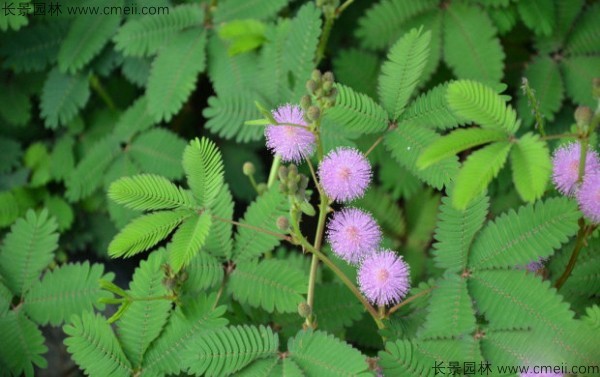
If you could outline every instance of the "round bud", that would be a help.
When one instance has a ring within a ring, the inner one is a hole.
[[[285,166],[280,166],[278,170],[278,176],[281,182],[285,181],[287,179],[288,171],[287,167]]]
[[[317,69],[316,69],[312,71],[311,75],[311,79],[315,81],[315,82],[319,82],[321,80],[322,76],[321,72]]]
[[[268,190],[268,188],[267,184],[263,182],[264,183],[259,183],[257,186],[257,191],[260,196],[262,194]]]
[[[301,180],[299,184],[299,188],[303,190],[305,190],[308,186],[309,180],[307,176],[303,175],[301,176]]]
[[[330,93],[330,92],[333,88],[333,82],[327,81],[325,81],[322,87],[325,93]]]
[[[315,121],[319,119],[320,117],[320,111],[319,107],[315,106],[310,106],[307,112],[307,114],[309,118],[311,121]]]
[[[309,93],[315,93],[315,92],[318,88],[318,87],[317,83],[313,80],[308,80],[306,84],[306,88]]]
[[[581,127],[590,124],[592,117],[593,116],[592,111],[589,107],[585,106],[579,106],[575,111],[574,115],[577,125]]]
[[[293,181],[295,180],[289,180],[287,183],[287,192],[290,194],[294,194],[297,190],[297,186],[296,182]]]
[[[311,97],[308,95],[304,95],[301,99],[300,104],[302,109],[305,110],[309,108],[311,106],[312,102]]]
[[[255,175],[256,169],[253,163],[248,161],[243,164],[243,174],[247,176]]]
[[[287,231],[289,228],[289,220],[284,216],[279,216],[276,221],[277,228],[283,231]]]
[[[302,318],[306,318],[310,316],[312,314],[312,310],[310,306],[307,302],[301,302],[298,306],[298,313]]]
[[[323,81],[329,82],[333,83],[334,81],[334,76],[332,72],[330,71],[328,71],[323,74]]]
[[[298,174],[298,170],[296,165],[292,164],[290,164],[288,168],[288,178],[292,178],[296,176]]]

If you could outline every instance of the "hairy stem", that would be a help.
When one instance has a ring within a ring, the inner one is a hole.
[[[596,225],[592,225],[586,226],[584,218],[579,218],[579,224],[580,228],[577,236],[576,243],[573,250],[570,258],[566,268],[564,272],[556,282],[555,287],[558,291],[562,287],[570,276],[576,264],[577,259],[579,254],[581,250],[587,243],[587,237],[592,234],[596,227]]]
[[[321,199],[319,207],[319,215],[316,233],[314,243],[314,249],[320,251],[322,244],[322,240],[324,232],[328,206],[328,199],[324,193],[320,194]],[[314,307],[314,295],[319,258],[313,252],[311,263],[308,285],[307,303],[311,309]],[[308,316],[306,319],[306,326],[313,326],[312,320],[312,316]]]
[[[420,292],[401,302],[397,304],[388,311],[388,316],[392,314],[404,306],[418,298],[426,295],[430,293],[434,288],[431,288],[424,291]]]

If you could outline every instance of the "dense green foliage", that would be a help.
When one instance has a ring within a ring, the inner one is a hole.
[[[594,128],[599,123],[600,73],[600,3],[586,0],[380,0],[376,1],[304,0],[156,0],[144,4],[161,14],[124,13],[72,15],[70,9],[104,9],[106,1],[62,1],[62,14],[37,15],[31,2],[14,1],[14,14],[0,10],[0,366],[0,375],[31,376],[46,368],[58,370],[48,334],[51,326],[61,330],[59,345],[83,374],[94,376],[232,375],[249,376],[435,376],[435,364],[490,363],[495,366],[554,365],[597,365],[599,357],[600,237],[598,227],[583,216],[575,199],[559,195],[551,183],[552,153],[559,145],[579,139],[591,150],[600,149]],[[377,311],[355,289],[357,269],[334,256],[324,236],[325,218],[340,207],[327,199],[313,172],[326,153],[341,146],[354,147],[366,154],[373,167],[373,181],[366,195],[351,204],[372,213],[383,230],[383,246],[397,251],[410,265],[412,288],[403,302]],[[264,147],[264,126],[275,122],[270,111],[286,103],[299,104],[308,99],[306,118],[316,136],[317,148],[309,163],[282,166]],[[130,1],[111,0],[109,5],[121,10],[133,6]],[[535,273],[525,268],[531,261],[544,263]],[[331,70],[330,82],[316,69]]]

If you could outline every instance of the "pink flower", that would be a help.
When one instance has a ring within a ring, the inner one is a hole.
[[[298,163],[313,153],[315,144],[315,136],[308,128],[303,116],[302,110],[297,106],[288,104],[278,108],[273,114],[274,119],[280,124],[274,125],[267,125],[265,129],[266,144],[274,153],[280,155],[283,162],[294,162]]]
[[[410,278],[409,267],[400,256],[389,250],[384,250],[369,255],[361,263],[358,273],[358,280],[361,291],[370,302],[379,306],[385,305],[394,304],[402,300],[408,292],[410,287]]]
[[[583,182],[577,194],[577,199],[581,210],[587,218],[598,225],[600,222],[600,171],[596,171],[585,175]]]
[[[366,157],[356,149],[350,148],[338,148],[327,155],[321,163],[318,172],[321,185],[329,197],[338,202],[346,202],[361,197],[364,193],[370,182],[372,174],[370,164]]]
[[[335,213],[328,225],[328,229],[327,236],[334,253],[351,264],[356,264],[363,258],[377,249],[381,240],[382,233],[379,226],[370,214],[359,209],[353,208],[347,208]]]
[[[567,196],[575,196],[578,186],[579,165],[581,148],[580,143],[577,142],[561,147],[555,151],[553,159],[553,181],[558,191]],[[588,149],[586,156],[585,175],[600,169],[600,160],[597,153]]]

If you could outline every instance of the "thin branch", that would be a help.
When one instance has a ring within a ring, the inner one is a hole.
[[[405,305],[406,305],[411,302],[418,298],[426,295],[430,293],[434,288],[430,288],[426,290],[418,293],[403,301],[399,303],[393,307],[388,311],[388,315],[391,315]]]

